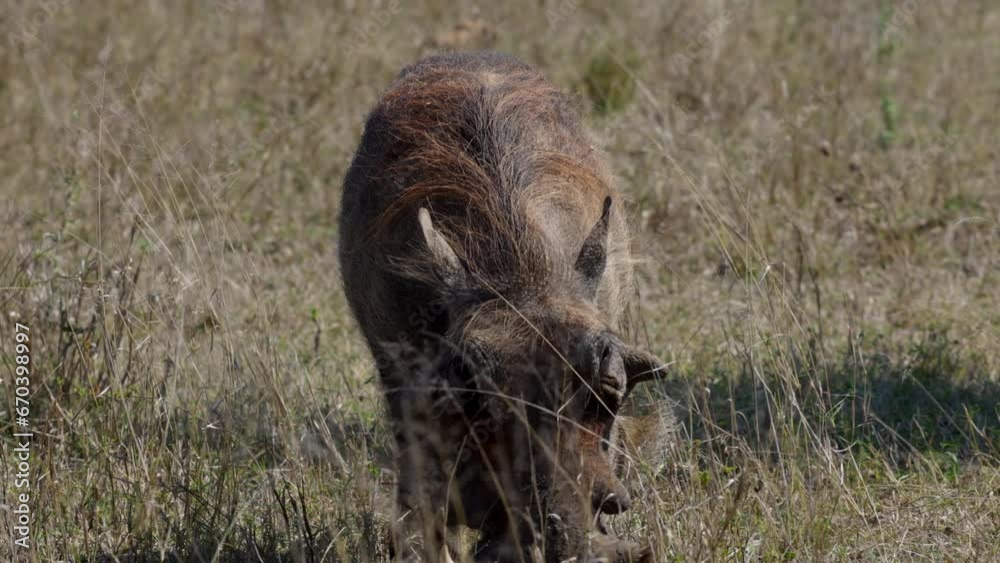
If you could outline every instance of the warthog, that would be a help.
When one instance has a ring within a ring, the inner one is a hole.
[[[613,471],[615,416],[635,384],[651,378],[662,364],[655,356],[631,346],[615,333],[634,282],[624,210],[601,157],[582,130],[571,98],[530,67],[507,55],[479,53],[429,57],[405,68],[385,91],[367,119],[362,140],[345,179],[340,224],[340,260],[347,299],[376,360],[395,436],[398,510],[393,541],[396,558],[435,561],[459,557],[448,544],[447,527],[463,524],[481,533],[472,555],[476,561],[631,561],[651,561],[648,549],[607,536],[599,516],[628,510],[630,495]]]

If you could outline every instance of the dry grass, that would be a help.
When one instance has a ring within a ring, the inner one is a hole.
[[[1000,12],[990,0],[918,2],[913,19],[892,27],[893,3],[794,1],[483,3],[404,3],[391,18],[365,2],[156,2],[41,2],[8,0],[2,12],[0,166],[2,401],[11,406],[13,320],[30,325],[33,339],[33,560],[370,561],[384,557],[390,478],[381,409],[370,360],[346,313],[334,253],[339,187],[367,109],[397,69],[440,46],[493,48],[518,54],[579,94],[631,205],[642,266],[634,335],[677,366],[677,376],[644,396],[642,410],[667,392],[678,401],[685,437],[676,448],[645,450],[628,477],[644,502],[613,525],[624,536],[650,539],[664,560],[898,559],[997,560],[1000,555],[1000,178],[996,133],[1000,128]],[[12,411],[1,412],[4,504],[12,504]],[[10,556],[13,516],[2,511],[0,557]],[[360,29],[372,33],[363,45],[348,46]]]

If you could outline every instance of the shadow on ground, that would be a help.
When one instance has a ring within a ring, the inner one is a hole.
[[[769,369],[766,362],[736,366],[715,366],[705,375],[682,378],[683,382],[664,383],[660,390],[682,401],[680,416],[693,438],[702,439],[713,433],[744,440],[757,450],[772,447],[775,435],[796,424],[831,440],[838,449],[874,450],[903,468],[918,456],[943,454],[957,462],[984,454],[995,459],[1000,453],[1000,381],[984,367],[987,362],[961,351],[959,343],[941,332],[927,332],[906,348],[889,349],[877,339],[863,346],[851,346],[835,360],[820,361],[813,350],[790,352],[773,362],[779,368]]]

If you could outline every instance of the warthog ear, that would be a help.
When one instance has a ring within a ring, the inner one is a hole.
[[[626,396],[638,384],[643,382],[657,379],[665,375],[668,365],[650,352],[629,346],[623,352],[623,359],[626,375]]]
[[[453,288],[459,287],[465,280],[465,269],[454,250],[442,234],[434,227],[428,209],[421,207],[418,212],[418,220],[427,246],[434,261],[435,271],[447,285]]]
[[[585,240],[575,263],[575,268],[583,277],[584,287],[589,297],[594,298],[606,265],[606,250],[609,220],[612,201],[612,197],[606,197],[603,203],[602,215]]]

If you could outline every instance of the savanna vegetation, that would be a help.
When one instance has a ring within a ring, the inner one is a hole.
[[[637,429],[627,472],[636,506],[610,523],[618,536],[652,543],[659,560],[1000,560],[1000,127],[1000,10],[992,0],[833,2],[799,0],[485,2],[91,1],[5,0],[0,19],[0,313],[0,479],[0,558],[39,561],[382,561],[386,556],[393,479],[383,407],[371,359],[347,311],[335,257],[340,186],[368,108],[399,69],[422,55],[448,49],[495,49],[519,56],[574,93],[627,198],[639,276],[628,336],[672,363],[669,377],[638,392],[630,411]],[[31,550],[15,548],[15,327],[30,326]],[[677,417],[678,440],[662,440],[644,424],[671,410]]]

